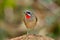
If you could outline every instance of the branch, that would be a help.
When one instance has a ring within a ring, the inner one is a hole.
[[[11,40],[55,40],[51,38],[46,36],[38,35],[24,35],[22,36],[10,39]]]

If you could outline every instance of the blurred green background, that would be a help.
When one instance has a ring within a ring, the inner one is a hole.
[[[16,37],[19,32],[17,32],[19,29],[16,29],[18,25],[19,26],[19,24],[21,24],[23,19],[23,17],[22,16],[24,15],[22,14],[22,10],[24,10],[24,6],[20,4],[19,6],[19,2],[17,3],[17,2],[15,2],[16,0],[0,0],[0,40],[4,40],[4,38],[7,38],[8,37],[8,38],[13,38],[13,37]],[[60,40],[59,38],[60,38],[59,34],[60,35],[60,25],[59,24],[56,24],[56,25],[59,25],[57,27],[54,27],[54,31],[52,33],[48,34],[48,36],[55,38],[55,39],[57,38],[58,39]],[[55,3],[59,6],[60,6],[60,0],[54,0]],[[21,32],[20,35],[22,35],[26,33],[25,31],[22,30],[22,31],[20,29]],[[8,27],[4,27],[6,24],[7,26],[11,26],[8,28]],[[12,10],[12,11],[8,11],[8,7],[10,10]],[[5,12],[6,9],[8,12]],[[12,11],[14,11],[14,15]],[[10,12],[8,15],[7,13]],[[10,28],[11,30],[8,29]],[[14,27],[11,27],[14,26]],[[16,34],[13,33],[16,33]],[[29,8],[30,9],[30,7]],[[13,31],[11,32],[11,31]],[[15,32],[15,31],[17,31]],[[22,32],[22,31],[24,31]],[[15,28],[15,29],[14,29]],[[8,30],[8,31],[7,30]],[[16,32],[17,32],[17,33]],[[16,36],[15,35],[16,35]]]

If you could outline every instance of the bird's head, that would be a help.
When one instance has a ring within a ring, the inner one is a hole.
[[[28,10],[27,10],[23,13],[25,13],[25,18],[27,19],[31,19],[32,17],[32,12]]]

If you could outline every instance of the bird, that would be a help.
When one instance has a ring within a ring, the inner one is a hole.
[[[35,26],[37,22],[37,18],[31,10],[27,10],[23,13],[25,14],[24,18],[24,22],[26,26],[27,30],[27,34],[34,34],[34,32],[33,31]]]

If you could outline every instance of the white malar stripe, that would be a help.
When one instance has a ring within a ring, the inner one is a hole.
[[[27,15],[32,16],[30,14]]]

